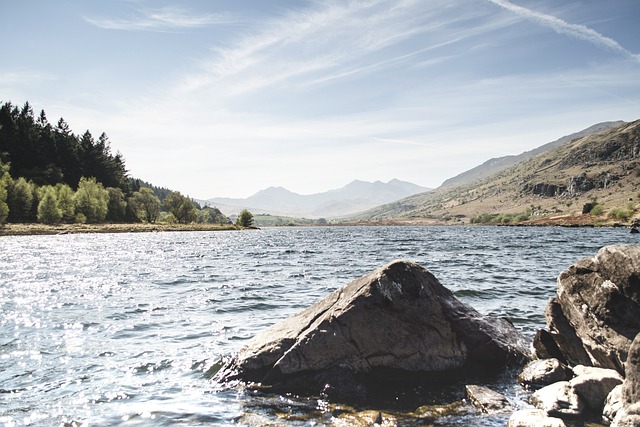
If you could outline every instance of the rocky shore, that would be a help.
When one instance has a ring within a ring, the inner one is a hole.
[[[268,392],[326,397],[329,401],[358,403],[370,401],[382,390],[418,384],[436,388],[452,381],[467,382],[465,401],[425,406],[401,415],[368,410],[335,412],[337,425],[400,425],[399,420],[410,418],[422,423],[453,414],[507,413],[510,427],[606,425],[617,427],[640,426],[640,245],[617,245],[602,248],[594,257],[579,261],[559,275],[557,295],[551,299],[546,311],[547,327],[537,333],[533,343],[527,343],[509,321],[484,316],[458,300],[427,269],[407,261],[395,261],[355,280],[307,309],[260,333],[218,371],[214,378],[220,385],[233,386],[241,383]],[[532,392],[525,408],[516,408],[506,397],[486,386],[497,375],[516,375],[518,383]]]

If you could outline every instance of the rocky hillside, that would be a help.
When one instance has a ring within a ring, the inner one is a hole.
[[[487,177],[441,187],[431,192],[420,194],[370,210],[354,219],[370,221],[441,222],[448,223],[488,222],[484,220],[506,222],[547,219],[571,218],[571,222],[595,222],[609,220],[628,222],[633,218],[640,195],[640,120],[591,135],[571,140],[557,147],[527,159]]]
[[[578,138],[591,135],[597,133],[616,127],[622,126],[625,122],[621,121],[611,121],[596,124],[578,132],[562,137],[555,141],[548,143],[529,151],[524,152],[518,155],[512,155],[495,158],[488,160],[482,164],[447,180],[443,182],[442,187],[447,187],[475,181],[489,177],[506,169],[516,164],[527,160],[563,145]]]

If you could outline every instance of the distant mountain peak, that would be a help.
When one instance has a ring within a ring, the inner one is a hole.
[[[389,203],[412,195],[431,190],[412,183],[393,179],[386,183],[380,181],[370,182],[356,179],[345,186],[340,188],[310,195],[300,195],[280,186],[272,186],[264,189],[245,199],[213,198],[206,201],[209,205],[220,205],[221,211],[227,215],[236,214],[240,207],[249,209],[257,213],[271,213],[275,214],[310,218],[323,217],[329,218],[354,214],[382,204]]]

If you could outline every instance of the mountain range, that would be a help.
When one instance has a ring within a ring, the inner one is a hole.
[[[369,182],[356,180],[341,188],[311,195],[301,195],[280,187],[269,187],[245,199],[215,198],[200,202],[218,207],[226,215],[237,214],[243,207],[255,213],[306,218],[338,219],[344,222],[465,223],[480,215],[523,215],[531,219],[540,218],[580,216],[588,203],[606,206],[605,213],[612,217],[623,211],[635,213],[635,200],[640,198],[640,120],[629,123],[621,121],[602,122],[520,154],[494,158],[447,180],[438,189],[430,189],[395,179],[388,182]]]
[[[587,220],[588,215],[583,215],[588,206],[601,205],[598,221],[632,217],[640,208],[640,120],[629,123],[619,122],[602,123],[519,156],[494,159],[447,181],[440,187],[427,193],[422,193],[391,203],[377,207],[352,218],[361,221],[389,221],[431,223],[465,223],[478,216],[521,215],[530,219],[555,219]],[[590,216],[588,222],[595,222]]]
[[[269,187],[247,198],[214,198],[199,201],[200,203],[215,206],[226,215],[234,215],[244,208],[255,214],[264,213],[274,215],[313,218],[334,218],[348,216],[360,212],[416,194],[425,192],[431,189],[408,182],[395,179],[385,182],[377,181],[371,182],[355,180],[341,188],[308,195],[297,194],[282,187]]]

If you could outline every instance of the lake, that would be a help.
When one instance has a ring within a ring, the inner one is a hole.
[[[229,357],[258,332],[308,306],[356,278],[397,258],[410,259],[429,269],[455,295],[484,314],[507,317],[529,338],[544,325],[544,307],[555,291],[557,274],[582,257],[593,256],[602,245],[639,242],[627,229],[491,227],[310,227],[233,231],[0,237],[0,426],[51,426],[56,425],[127,426],[269,424],[276,425],[331,425],[330,403],[315,399],[267,395],[251,390],[221,388],[210,380],[221,359]],[[508,375],[490,386],[506,394],[517,407],[526,406],[527,393]],[[504,426],[508,415],[474,418],[474,425]],[[466,417],[447,417],[435,425],[469,425]],[[433,403],[433,392],[424,392],[424,403]],[[397,397],[399,407],[403,407],[402,396]]]

